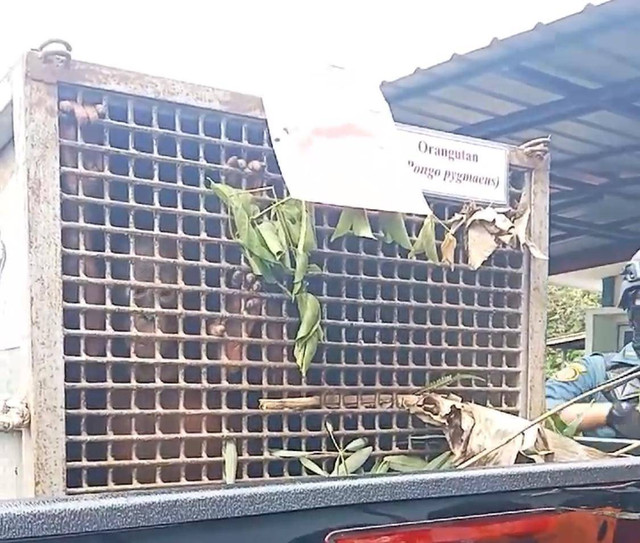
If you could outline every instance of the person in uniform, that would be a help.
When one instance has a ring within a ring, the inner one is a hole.
[[[601,385],[611,379],[631,371],[636,367],[640,371],[640,250],[624,268],[619,307],[625,310],[633,333],[632,341],[618,353],[601,354],[595,353],[584,357],[581,361],[568,364],[555,373],[546,383],[546,396],[547,408],[551,409]],[[607,438],[621,438],[640,439],[640,413],[638,406],[640,391],[640,373],[636,377],[611,390],[596,393],[581,403],[572,404],[560,412],[561,419],[568,425],[580,418],[578,428],[584,436]]]

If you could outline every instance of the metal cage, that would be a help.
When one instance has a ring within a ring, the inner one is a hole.
[[[15,168],[8,183],[12,200],[0,208],[0,230],[6,239],[9,218],[23,243],[6,262],[29,278],[15,288],[23,304],[11,318],[29,326],[24,345],[0,355],[23,375],[10,392],[28,391],[32,423],[22,436],[19,477],[25,489],[17,494],[53,494],[222,482],[222,444],[233,439],[239,454],[238,480],[270,481],[302,474],[298,461],[271,457],[270,449],[320,450],[329,463],[332,447],[322,423],[330,418],[338,440],[367,437],[378,454],[413,449],[414,421],[394,406],[393,397],[458,370],[483,377],[485,383],[462,381],[450,389],[468,399],[525,415],[539,414],[543,406],[544,292],[547,266],[516,250],[501,249],[476,273],[462,263],[459,250],[452,269],[408,258],[395,245],[353,238],[329,241],[340,210],[315,205],[318,245],[313,259],[324,271],[311,278],[310,289],[322,301],[325,336],[306,379],[302,380],[291,353],[297,318],[296,309],[282,293],[263,284],[244,267],[240,249],[229,236],[226,213],[208,183],[223,181],[247,188],[270,183],[280,195],[285,191],[270,144],[260,98],[71,61],[55,62],[32,51],[10,79]],[[510,194],[513,201],[529,190],[533,209],[532,240],[546,250],[549,161],[532,159],[515,149],[511,153]],[[314,406],[300,412],[259,410],[259,399],[317,395],[335,402],[331,409]],[[227,167],[231,156],[265,165],[259,176],[240,175]],[[460,202],[433,201],[436,214],[444,219],[460,208]],[[420,226],[416,217],[406,221],[412,235]]]

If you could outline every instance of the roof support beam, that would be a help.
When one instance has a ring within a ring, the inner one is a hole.
[[[581,250],[557,256],[551,256],[549,266],[549,274],[554,275],[621,262],[630,259],[640,246],[640,238],[636,241],[613,245],[609,243],[594,247],[589,251]]]
[[[510,68],[501,74],[514,80],[557,94],[566,98],[590,90],[589,87],[582,86],[553,75],[542,72],[528,66],[518,65]],[[640,119],[640,108],[631,104],[626,104],[619,101],[603,102],[603,109],[620,114],[626,117]]]
[[[640,95],[640,78],[635,78],[595,89],[584,90],[569,97],[556,100],[498,117],[462,127],[455,132],[474,137],[493,138],[535,127],[586,114],[602,108],[602,101],[631,99]],[[577,157],[571,161],[579,161],[582,157]],[[554,167],[559,164],[555,162]]]

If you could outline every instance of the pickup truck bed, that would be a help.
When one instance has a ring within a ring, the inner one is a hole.
[[[308,480],[261,486],[242,485],[231,488],[198,488],[161,491],[0,502],[0,541],[38,541],[47,537],[51,543],[71,540],[78,543],[118,542],[155,543],[237,542],[282,543],[322,542],[330,531],[342,528],[380,525],[522,510],[614,506],[627,511],[640,510],[640,466],[636,458],[622,458],[608,461],[571,464],[526,465],[507,468],[358,477],[344,479]]]

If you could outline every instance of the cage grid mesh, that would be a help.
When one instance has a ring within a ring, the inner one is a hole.
[[[278,194],[285,192],[263,120],[82,87],[60,85],[59,101],[83,105],[86,118],[60,113],[61,214],[68,491],[73,493],[120,488],[141,488],[223,481],[222,442],[232,438],[239,452],[238,480],[270,480],[301,475],[300,463],[268,455],[274,449],[320,451],[319,460],[330,470],[334,450],[322,422],[330,418],[338,441],[364,436],[375,447],[373,457],[414,448],[410,436],[425,432],[388,400],[441,376],[461,371],[483,377],[484,383],[463,381],[450,389],[469,400],[517,413],[521,407],[522,331],[525,277],[522,253],[501,248],[477,273],[462,265],[460,247],[456,252],[456,266],[449,268],[406,258],[406,252],[393,244],[349,237],[329,242],[340,211],[326,206],[314,206],[318,247],[312,258],[324,272],[310,278],[309,290],[321,299],[325,335],[306,379],[302,379],[293,359],[292,344],[298,322],[295,307],[282,292],[262,283],[243,264],[240,248],[229,236],[225,211],[210,189],[210,183],[222,181],[247,188],[270,183]],[[334,397],[332,409],[311,408],[302,412],[260,411],[259,399],[310,396]],[[260,176],[240,174],[225,167],[231,156],[267,166]],[[511,172],[511,200],[517,199],[523,186],[524,172]],[[445,219],[460,209],[458,204],[442,202],[433,205],[438,216]],[[421,224],[419,217],[407,218],[409,233],[415,235]]]

